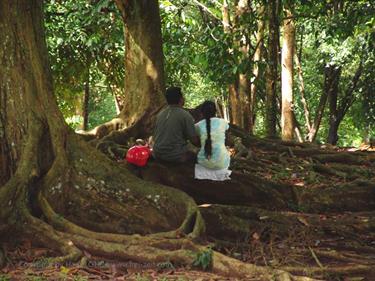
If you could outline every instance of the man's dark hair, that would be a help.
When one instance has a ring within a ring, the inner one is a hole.
[[[167,89],[166,92],[165,96],[168,104],[173,105],[175,105],[179,103],[183,96],[182,95],[181,88],[179,87],[171,87]]]

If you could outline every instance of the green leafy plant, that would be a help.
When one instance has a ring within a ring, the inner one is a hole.
[[[205,270],[212,266],[213,257],[213,251],[210,247],[205,250],[198,253],[196,255],[195,259],[193,263],[193,266],[199,267]]]
[[[0,277],[0,281],[10,281],[10,277],[8,275],[4,274],[5,275],[1,274]]]

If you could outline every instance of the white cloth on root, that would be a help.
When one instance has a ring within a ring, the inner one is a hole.
[[[221,169],[217,170],[209,169],[199,164],[195,164],[195,179],[205,179],[217,181],[221,181],[230,180],[230,176],[232,172],[231,170],[225,169]]]

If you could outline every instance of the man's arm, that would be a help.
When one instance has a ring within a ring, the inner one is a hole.
[[[194,136],[189,139],[192,144],[197,147],[200,147],[201,146],[200,142],[200,138],[198,136]]]
[[[188,140],[195,146],[200,147],[200,139],[196,131],[195,125],[194,123],[194,119],[191,115],[190,113],[186,112],[187,114],[185,120],[185,134]]]

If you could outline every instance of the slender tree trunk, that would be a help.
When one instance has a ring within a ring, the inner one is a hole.
[[[293,121],[293,67],[294,69],[293,63],[295,39],[295,29],[294,22],[292,18],[293,14],[292,15],[291,7],[284,7],[286,19],[284,19],[283,24],[283,32],[282,63],[282,106],[281,116],[282,132],[282,140],[293,140],[293,136],[294,130],[295,125]]]
[[[239,115],[240,121],[240,127],[244,128],[245,132],[250,130],[250,100],[249,102],[250,96],[250,83],[249,79],[248,74],[247,72],[243,73],[239,73],[238,76],[238,92],[240,116]]]
[[[238,126],[243,127],[243,117],[241,113],[242,111],[242,105],[240,101],[239,85],[239,81],[236,81],[228,85],[228,100],[229,108],[230,122]],[[232,30],[231,20],[229,8],[227,0],[223,0],[222,12],[223,24],[223,28],[225,33],[230,34]]]
[[[298,55],[297,54],[296,49],[295,52],[294,59],[295,59],[298,76],[299,82],[299,88],[301,97],[301,101],[303,106],[305,119],[305,126],[307,130],[307,132],[310,132],[311,130],[310,111],[307,101],[305,97],[305,88],[303,76],[302,66]]]
[[[85,83],[84,88],[83,106],[82,115],[83,119],[82,128],[83,130],[87,130],[88,129],[89,113],[89,108],[90,90],[90,72],[88,68],[88,76]]]
[[[241,69],[236,75],[235,81],[229,85],[229,104],[232,118],[231,122],[249,131],[250,121],[250,87],[249,74],[247,69],[243,70]],[[228,33],[232,33],[233,29],[237,29],[239,18],[243,16],[247,13],[249,13],[248,1],[244,0],[235,1],[235,7],[234,22],[232,26],[230,23],[230,14],[227,1],[224,0],[222,10],[223,18],[224,32]],[[247,38],[243,33],[241,39],[233,39],[233,48],[236,48],[241,54],[240,61],[245,61],[249,59],[249,43]]]
[[[243,123],[242,120],[243,120],[242,116],[241,112],[242,114],[240,99],[238,91],[238,88],[236,84],[230,84],[228,89],[229,93],[229,107],[231,123],[240,127],[242,127]]]
[[[218,117],[223,118],[224,118],[224,109],[223,105],[220,101],[220,98],[215,98],[215,105]]]
[[[340,101],[338,105],[339,81],[340,74],[337,80],[337,85],[335,84],[331,91],[329,96],[330,108],[330,126],[327,139],[327,142],[333,145],[336,145],[338,140],[338,129],[340,124],[350,107],[353,103],[355,99],[354,92],[356,89],[362,73],[363,69],[363,65],[362,61],[361,61],[355,73],[344,94]]]
[[[252,74],[253,72],[252,84],[251,82],[250,107],[249,113],[250,117],[248,122],[249,124],[249,131],[252,135],[254,129],[256,112],[257,94],[257,85],[259,78],[259,63],[262,57],[263,41],[265,24],[265,20],[264,13],[265,9],[262,5],[258,10],[258,15],[260,18],[257,23],[258,27],[256,37],[256,47],[255,52],[253,58],[253,62],[254,64]]]
[[[119,116],[125,120],[126,126],[130,126],[140,119],[145,113],[149,113],[163,106],[165,102],[164,97],[164,72],[162,47],[161,26],[158,1],[156,0],[147,1],[127,0],[115,0],[116,4],[120,11],[124,22],[125,42],[125,94],[124,107]]]
[[[333,68],[331,70],[332,79],[329,87],[328,88],[329,115],[329,130],[327,138],[327,142],[333,145],[337,144],[338,138],[338,122],[339,124],[338,115],[337,104],[339,88],[339,84],[341,73],[341,68],[340,68],[336,66],[329,66],[329,68]]]
[[[229,8],[227,0],[223,0],[222,12],[223,22],[224,33],[229,33],[231,32],[231,28],[230,17]]]
[[[276,137],[277,133],[276,129],[278,109],[277,111],[277,102],[276,93],[278,77],[278,61],[279,63],[278,54],[279,28],[278,17],[278,1],[271,1],[267,9],[269,21],[268,24],[269,33],[268,42],[268,60],[266,72],[266,120],[265,124],[266,128],[266,133],[267,137]]]
[[[120,114],[121,110],[123,109],[123,105],[122,105],[121,101],[117,95],[113,93],[114,103],[115,103],[116,113],[119,114]]]
[[[333,88],[337,87],[337,84],[339,80],[340,74],[341,72],[339,68],[331,66],[325,68],[324,75],[324,87],[322,93],[320,97],[318,106],[316,109],[315,114],[314,121],[308,134],[307,138],[309,142],[311,142],[315,141],[320,125],[323,115],[327,100]]]
[[[238,88],[239,104],[242,106],[239,108],[241,111],[240,115],[241,119],[241,127],[245,129],[246,131],[250,131],[250,127],[252,126],[251,118],[250,105],[250,86],[251,88],[249,77],[250,69],[246,69],[241,70],[238,74]],[[240,39],[234,41],[234,48],[237,48],[241,54],[240,63],[248,61],[250,60],[249,54],[250,44],[248,36],[243,32]],[[245,16],[250,13],[249,0],[238,0],[236,8],[235,21],[234,28],[240,29],[239,19]]]

